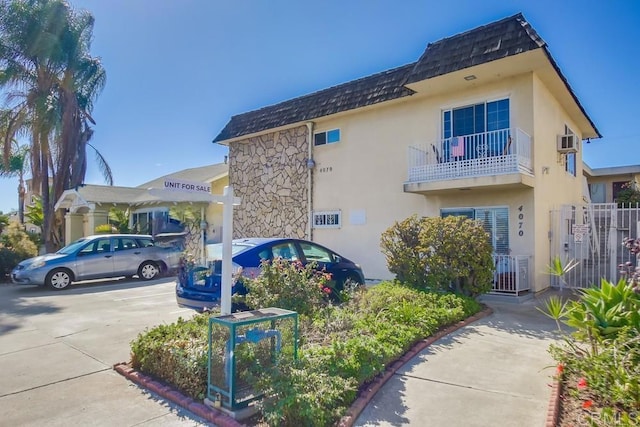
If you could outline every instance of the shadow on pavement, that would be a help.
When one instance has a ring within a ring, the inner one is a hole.
[[[62,290],[53,290],[43,286],[31,286],[7,284],[16,288],[18,292],[22,292],[22,295],[32,298],[42,297],[61,296],[72,294],[76,295],[83,294],[105,292],[123,289],[132,289],[151,286],[162,283],[165,283],[170,280],[175,280],[177,276],[164,276],[151,280],[127,279],[123,277],[112,279],[103,279],[79,282],[75,282],[67,288]]]
[[[0,283],[0,287],[3,291],[0,301],[0,334],[8,333],[20,327],[21,318],[40,315],[54,314],[63,310],[54,302],[56,298],[52,301],[51,297],[63,297],[73,295],[92,294],[117,290],[123,290],[147,287],[167,282],[169,280],[175,280],[175,276],[165,276],[158,279],[146,281],[135,279],[112,279],[106,280],[81,282],[72,285],[66,289],[58,291],[39,286],[27,286],[4,282]]]

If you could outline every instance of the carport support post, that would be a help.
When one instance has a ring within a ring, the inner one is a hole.
[[[232,277],[232,258],[233,214],[234,194],[232,186],[225,186],[223,193],[223,218],[222,233],[223,237],[222,266],[221,307],[221,314],[226,315],[231,314],[231,299]]]

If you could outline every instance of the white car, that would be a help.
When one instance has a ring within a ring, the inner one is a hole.
[[[171,246],[165,247],[157,246],[151,235],[119,234],[85,236],[54,253],[42,255],[22,261],[11,272],[12,283],[24,285],[45,285],[56,290],[66,289],[72,282],[85,280],[137,275],[140,279],[150,280],[164,273],[177,269],[181,251],[179,247]]]

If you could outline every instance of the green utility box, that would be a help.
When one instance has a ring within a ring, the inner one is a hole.
[[[208,383],[207,397],[213,403],[233,411],[247,407],[251,402],[262,397],[253,391],[246,379],[248,374],[253,370],[257,372],[274,366],[280,354],[297,359],[298,323],[298,313],[278,308],[266,308],[258,310],[242,312],[209,318]]]

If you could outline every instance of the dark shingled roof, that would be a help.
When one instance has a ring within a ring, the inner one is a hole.
[[[343,84],[257,110],[233,116],[213,142],[219,142],[275,128],[305,121],[411,95],[415,93],[404,85],[424,80],[499,59],[537,49],[542,48],[573,98],[598,135],[599,133],[547,49],[546,44],[525,19],[521,13],[430,44],[417,62]]]
[[[386,71],[306,95],[253,111],[234,116],[216,138],[213,142],[222,141],[233,138],[283,126],[378,103],[406,96],[412,95],[413,91],[402,86],[402,82],[406,79],[407,73],[414,67],[415,62],[407,65]]]
[[[520,13],[515,15],[433,43],[429,44],[407,79],[406,84],[413,83],[492,61],[543,47],[545,43]]]

